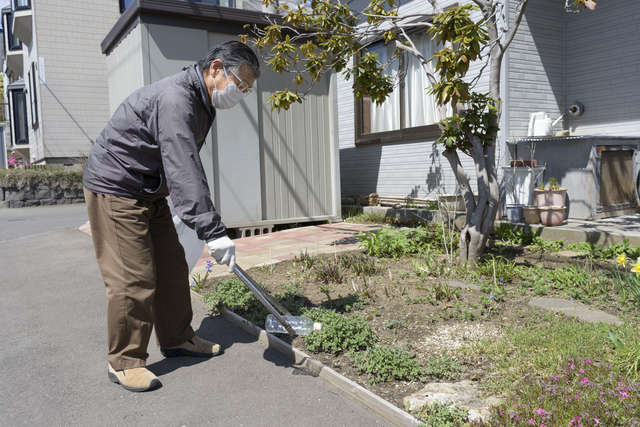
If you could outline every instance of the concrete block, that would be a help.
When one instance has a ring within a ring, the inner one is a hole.
[[[33,192],[34,195],[34,199],[38,199],[38,200],[50,198],[51,190],[49,186],[47,185],[40,184],[35,187],[35,188]]]
[[[9,189],[9,190],[5,192],[5,200],[8,201],[21,201],[33,198],[33,195],[31,191],[23,189],[20,190],[16,189]]]
[[[10,200],[12,201],[8,201],[9,205],[8,207],[11,208],[20,208],[24,207],[24,201],[18,200]]]

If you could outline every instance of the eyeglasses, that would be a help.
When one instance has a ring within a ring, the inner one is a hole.
[[[253,91],[253,87],[251,87],[248,83],[243,80],[234,72],[230,69],[229,68],[229,72],[241,83],[238,84],[238,88],[241,92],[246,93],[250,93]],[[224,70],[226,75],[226,67],[223,67]]]

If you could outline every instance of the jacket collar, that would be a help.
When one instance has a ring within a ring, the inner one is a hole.
[[[216,113],[215,109],[212,105],[210,97],[206,89],[206,86],[203,79],[201,71],[198,65],[194,63],[194,65],[185,69],[191,80],[194,86],[198,91],[202,102],[205,108],[209,113],[214,120]]]

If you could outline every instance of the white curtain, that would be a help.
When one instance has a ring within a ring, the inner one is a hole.
[[[412,55],[407,54],[407,73],[405,81],[405,127],[408,128],[433,124],[442,119],[435,104],[433,95],[429,94],[428,89],[430,85],[428,78],[419,60]],[[416,47],[427,60],[433,55],[436,49],[435,44],[428,35],[423,33],[411,37]]]
[[[390,131],[400,129],[400,89],[396,86],[383,104],[379,105],[371,102],[371,133]],[[395,85],[397,83],[398,65],[398,59],[393,57],[393,49],[390,44],[388,47],[382,41],[371,46],[368,50],[377,54],[379,63],[386,65],[385,74],[390,76],[393,80]]]

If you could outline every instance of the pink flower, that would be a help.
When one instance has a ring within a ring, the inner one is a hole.
[[[584,374],[585,373],[584,369],[581,368],[579,371],[580,373]]]
[[[570,369],[572,370],[575,369],[575,366],[572,362],[570,365]]]
[[[600,421],[599,420],[594,418],[593,420],[595,424],[600,424]]]
[[[592,363],[591,359],[589,358],[588,357],[585,361],[586,364],[588,364]]]
[[[542,408],[538,408],[536,412],[539,416],[543,415],[544,411]]]
[[[583,378],[580,382],[581,385],[585,385],[589,383],[589,381],[587,377]]]
[[[534,419],[532,418],[530,418],[529,421],[530,424],[535,426],[535,424],[536,424]]]

